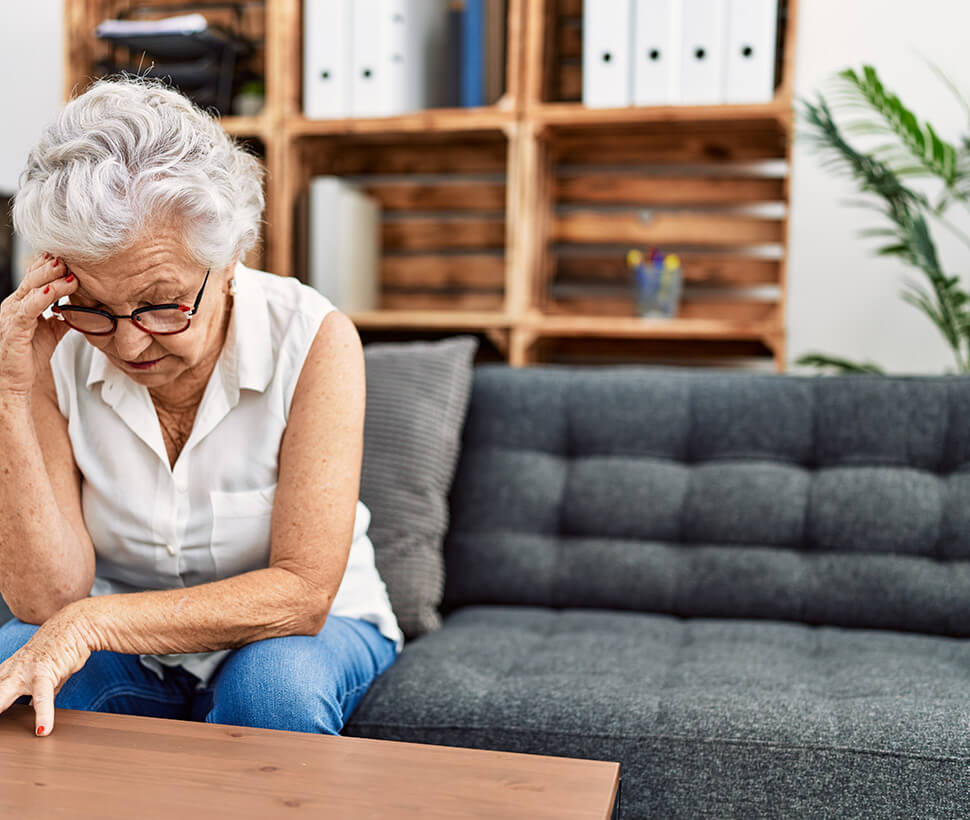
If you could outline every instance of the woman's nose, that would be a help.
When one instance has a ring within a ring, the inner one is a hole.
[[[131,319],[119,319],[114,336],[114,343],[120,358],[130,361],[138,359],[141,353],[152,344],[152,337],[135,326]]]

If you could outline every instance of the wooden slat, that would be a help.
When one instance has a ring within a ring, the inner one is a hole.
[[[619,338],[569,337],[548,337],[539,339],[536,345],[536,360],[543,363],[616,362],[628,363],[675,362],[679,365],[697,364],[704,366],[713,361],[721,362],[731,359],[765,359],[770,355],[770,351],[761,340],[717,340]]]
[[[516,111],[521,108],[524,96],[523,65],[523,56],[527,48],[525,40],[526,36],[525,24],[527,11],[528,0],[507,0],[506,41],[505,92],[497,104]]]
[[[761,340],[767,330],[772,327],[772,322],[732,321],[680,317],[671,319],[648,319],[632,316],[580,316],[548,315],[529,319],[521,326],[530,328],[540,335],[557,336],[625,338],[710,339],[748,339]]]
[[[233,116],[221,117],[219,121],[224,130],[231,135],[238,137],[248,137],[253,136],[265,139],[265,134],[269,129],[267,115],[261,114],[257,116]]]
[[[561,17],[582,17],[582,6],[583,0],[545,0],[554,3],[557,7],[556,12]]]
[[[592,210],[558,214],[553,223],[553,239],[561,242],[610,244],[619,243],[680,244],[686,245],[713,246],[746,245],[781,242],[783,238],[782,221],[757,217],[692,213],[652,213],[647,221],[634,213],[606,213]]]
[[[777,313],[778,304],[771,301],[740,300],[736,301],[681,301],[678,312],[678,319],[708,319],[722,321],[763,323],[774,318]],[[547,302],[543,310],[548,315],[613,317],[636,316],[634,299],[617,297],[607,298],[576,296],[559,296]]]
[[[505,273],[505,260],[502,255],[475,254],[464,255],[431,255],[409,256],[385,255],[381,261],[381,281],[385,288],[402,287],[453,287],[457,286],[500,289],[504,287]]]
[[[586,174],[562,176],[557,179],[555,196],[558,201],[570,203],[601,203],[651,205],[691,205],[730,204],[783,201],[784,197],[784,179],[760,177],[683,177],[639,176],[626,172],[590,172]]]
[[[386,290],[382,294],[381,299],[382,309],[389,310],[412,311],[417,310],[456,311],[501,311],[503,304],[503,294],[499,292],[470,292],[450,294],[440,294]]]
[[[575,101],[581,99],[582,93],[582,67],[581,63],[574,61],[564,61],[560,63],[558,100],[565,101]]]
[[[617,127],[605,134],[556,134],[551,143],[559,165],[570,164],[580,166],[674,163],[698,165],[781,159],[785,157],[786,139],[775,127],[742,129],[728,124],[703,131],[696,127],[688,127],[683,124],[653,123],[649,129],[644,125],[634,127],[635,133],[617,133]]]
[[[311,163],[311,174],[383,174],[406,173],[482,173],[505,172],[507,143],[503,136],[502,141],[449,143],[443,144],[438,141],[378,142],[355,141],[335,145],[333,150],[324,155],[324,161],[319,166],[313,163],[312,149],[308,158]]]
[[[745,140],[751,130],[760,130],[773,134],[775,143],[787,141],[787,127],[782,127],[781,120],[790,118],[791,106],[777,100],[764,103],[740,104],[641,106],[629,106],[614,108],[590,108],[578,102],[554,102],[537,106],[531,113],[538,122],[552,130],[574,138],[585,132],[590,136],[627,137],[648,133],[717,136],[741,131]]]
[[[582,28],[576,20],[561,17],[558,21],[556,41],[557,55],[563,59],[579,59],[582,54]]]
[[[458,108],[427,109],[386,117],[311,119],[300,116],[292,118],[287,125],[293,135],[363,135],[378,136],[452,132],[485,132],[501,130],[514,120],[514,111],[496,107]]]
[[[779,283],[781,260],[733,256],[722,256],[702,254],[679,253],[685,281],[689,283],[722,286],[749,286]],[[577,254],[559,253],[556,262],[556,279],[565,283],[585,280],[623,282],[630,281],[631,275],[622,254]]]
[[[357,328],[382,329],[411,329],[473,329],[506,328],[509,324],[508,318],[499,312],[478,312],[466,310],[457,313],[434,309],[430,310],[381,310],[355,313],[350,316]]]
[[[505,243],[505,222],[500,220],[462,219],[415,218],[396,221],[385,221],[382,226],[382,241],[384,251],[480,248],[503,248]]]
[[[425,183],[406,180],[363,184],[366,193],[378,200],[385,211],[439,211],[443,210],[464,211],[503,212],[506,204],[506,185],[501,182],[487,182],[465,181]]]

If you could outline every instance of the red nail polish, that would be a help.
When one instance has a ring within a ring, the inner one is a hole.
[[[72,282],[75,278],[73,273],[69,273],[65,278],[65,282]]]
[[[43,734],[45,727],[43,726],[39,726],[36,731],[36,735],[40,736]]]
[[[50,286],[48,285],[49,286],[45,286],[43,293],[47,294],[50,290]]]

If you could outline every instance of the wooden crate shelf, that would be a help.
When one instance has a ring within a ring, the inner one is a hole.
[[[265,243],[245,261],[279,274],[305,276],[306,198],[310,178],[321,173],[343,175],[379,201],[382,209],[381,310],[352,315],[359,329],[375,334],[471,332],[488,337],[513,366],[616,352],[622,357],[731,356],[772,357],[776,369],[784,369],[789,177],[793,126],[792,97],[797,0],[783,0],[776,91],[773,101],[757,105],[677,106],[589,109],[581,104],[582,0],[508,0],[506,92],[494,105],[472,109],[435,109],[388,117],[317,120],[302,115],[302,0],[255,0],[247,5],[246,33],[266,44],[258,62],[265,69],[267,97],[263,112],[253,117],[225,116],[221,125],[235,138],[258,145],[268,169]],[[650,246],[678,252],[684,265],[684,298],[677,319],[648,321],[634,316],[630,276],[624,260],[627,248]],[[65,98],[81,92],[94,77],[93,65],[106,49],[91,35],[98,21],[150,0],[64,0],[66,28]]]

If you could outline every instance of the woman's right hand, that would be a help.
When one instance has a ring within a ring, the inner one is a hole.
[[[45,253],[35,258],[29,265],[23,280],[17,289],[0,304],[0,399],[7,398],[29,400],[37,375],[48,367],[55,347],[70,327],[64,322],[42,317],[43,312],[61,298],[75,292],[78,287],[77,279],[67,269],[63,262]]]

